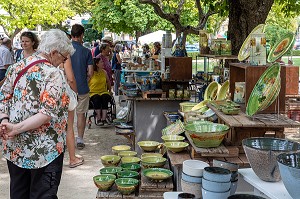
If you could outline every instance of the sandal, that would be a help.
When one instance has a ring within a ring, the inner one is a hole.
[[[72,164],[69,164],[69,168],[74,168],[83,164],[84,163],[84,159],[83,158],[79,158],[77,157],[79,160],[80,161]]]
[[[80,142],[78,143],[77,144],[77,149],[82,150],[85,146],[85,144]]]

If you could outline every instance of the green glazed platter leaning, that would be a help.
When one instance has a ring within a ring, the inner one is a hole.
[[[261,76],[255,85],[249,97],[246,109],[246,113],[248,116],[252,116],[258,112],[263,110],[270,106],[275,100],[277,97],[280,91],[281,83],[280,72],[281,68],[279,64],[280,63],[274,63],[274,64],[267,68],[267,69]]]

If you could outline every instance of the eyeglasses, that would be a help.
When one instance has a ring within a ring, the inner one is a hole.
[[[65,57],[62,53],[59,52],[59,54],[65,59],[63,61],[65,62],[68,58],[69,57]]]

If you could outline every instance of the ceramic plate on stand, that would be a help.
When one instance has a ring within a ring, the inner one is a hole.
[[[228,80],[224,82],[220,89],[218,93],[216,101],[217,100],[225,100],[227,98],[227,94],[229,91],[229,80]]]
[[[250,56],[250,52],[251,48],[250,44],[251,34],[256,33],[262,33],[264,32],[265,24],[259,24],[259,25],[255,27],[247,37],[244,42],[240,49],[238,56],[238,60],[241,61],[245,60],[246,59]]]
[[[276,43],[272,49],[271,49],[267,59],[268,62],[273,62],[275,61],[286,53],[290,48],[294,42],[294,34],[290,33],[288,33],[284,36],[283,36],[281,40]]]
[[[280,81],[281,83],[280,72],[281,68],[279,64],[280,63],[274,63],[274,64],[267,68],[267,69],[261,76],[255,85],[248,100],[247,106],[246,109],[246,113],[248,116],[252,116],[258,112],[259,111],[261,111],[265,109],[272,104],[277,97],[279,93],[280,89]]]

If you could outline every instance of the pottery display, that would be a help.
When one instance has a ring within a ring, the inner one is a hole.
[[[129,178],[118,178],[120,179],[116,179],[115,182],[117,186],[118,191],[123,194],[126,195],[128,195],[134,192],[136,189],[138,185],[139,181],[137,179]]]
[[[300,184],[300,154],[299,152],[297,153],[284,153],[277,156],[277,160],[279,167],[280,174],[282,178],[283,183],[288,192],[291,196],[293,198],[299,198],[300,194],[300,190],[298,185]]]
[[[131,178],[138,179],[139,177],[139,173],[135,171],[126,170],[124,171],[120,171],[117,173],[117,177],[120,178]]]
[[[186,175],[197,177],[201,177],[203,176],[203,172],[204,168],[209,166],[209,164],[205,162],[198,160],[185,160],[183,163],[182,169],[183,173],[188,174]]]
[[[106,167],[113,166],[117,166],[119,163],[121,159],[121,157],[116,155],[103,155],[105,156],[101,156],[101,160],[102,164]]]
[[[166,146],[166,148],[174,153],[180,152],[184,150],[187,146],[188,146],[190,145],[186,142],[168,142],[164,143],[164,146]]]
[[[296,142],[290,141],[283,139],[276,138],[260,137],[255,138],[251,138],[245,139],[242,142],[244,150],[252,169],[259,178],[264,181],[271,182],[276,182],[281,179],[277,161],[276,158],[279,154],[286,152],[294,152],[300,149],[300,144]]]
[[[185,138],[183,136],[175,135],[165,135],[161,137],[164,142],[179,142],[184,140]]]
[[[202,189],[202,199],[226,199],[228,198],[230,194],[230,190],[229,190],[225,192],[217,192],[209,191],[203,188]]]
[[[230,170],[219,167],[205,167],[203,173],[203,178],[206,178],[204,179],[216,182],[230,182],[231,176],[231,172]],[[202,180],[203,182],[203,179]]]
[[[122,168],[120,167],[105,167],[99,170],[100,174],[111,174],[115,175],[118,173],[116,172],[122,171]]]
[[[158,147],[160,144],[159,142],[153,141],[141,141],[137,143],[141,149],[143,149],[145,151],[155,151]]]
[[[218,83],[214,81],[210,83],[206,89],[204,95],[204,100],[215,100],[217,96],[218,92],[221,87],[222,86]]]
[[[238,54],[238,60],[241,61],[245,60],[246,59],[250,56],[251,50],[250,39],[251,41],[251,35],[254,33],[262,33],[264,32],[265,24],[259,24],[259,25],[255,27],[247,37],[241,47]]]
[[[138,171],[136,172],[140,171],[141,167],[140,164],[134,163],[125,163],[120,165],[123,170],[127,170]]]
[[[142,174],[150,180],[158,182],[160,182],[169,178],[172,176],[173,176],[173,172],[167,169],[161,168],[150,168],[148,169],[144,169],[142,172]]]
[[[137,152],[135,151],[122,151],[118,153],[118,156],[122,157],[126,157],[130,156],[130,157],[138,155],[137,154]]]
[[[216,101],[217,100],[226,100],[228,96],[227,95],[229,92],[229,80],[228,80],[224,82],[221,87],[217,95]]]
[[[166,158],[158,157],[146,157],[141,159],[141,163],[144,168],[159,168],[164,167],[164,166],[166,162]]]
[[[112,151],[116,156],[119,152],[124,151],[128,151],[132,148],[130,146],[126,145],[117,145],[112,147]]]
[[[186,132],[187,132],[197,147],[202,147],[206,148],[211,147],[216,147],[220,145],[228,131],[229,131],[229,127],[226,125],[220,124],[204,121],[195,121],[185,125]]]
[[[182,180],[183,180],[187,182],[201,184],[202,182],[202,177],[198,177],[192,176],[189,175],[184,173],[183,171],[181,176]]]
[[[158,157],[162,158],[164,156],[160,153],[144,153],[141,155],[141,159],[148,157]]]
[[[204,188],[206,190],[216,192],[228,192],[226,191],[230,190],[231,185],[231,181],[225,182],[217,182],[205,179],[206,178],[202,178],[202,188]]]
[[[211,100],[204,100],[202,101],[196,105],[190,110],[193,111],[197,111],[203,108],[204,107],[206,107],[206,104]]]
[[[121,160],[122,163],[139,163],[141,159],[137,157],[132,157],[128,156],[126,157],[122,157]]]
[[[116,176],[111,174],[101,174],[103,175],[98,175],[93,177],[94,184],[95,184],[100,191],[108,191],[114,183],[116,179]]]
[[[274,45],[271,49],[268,56],[267,61],[269,62],[273,62],[280,58],[281,57],[291,48],[294,43],[295,38],[293,33],[286,33],[278,42],[274,44]]]
[[[255,85],[251,93],[247,103],[246,112],[247,115],[251,116],[255,114],[259,111],[261,111],[269,107],[275,100],[279,93],[281,85],[280,73],[281,69],[279,63],[274,63],[273,65],[267,68],[267,69],[261,76]]]

